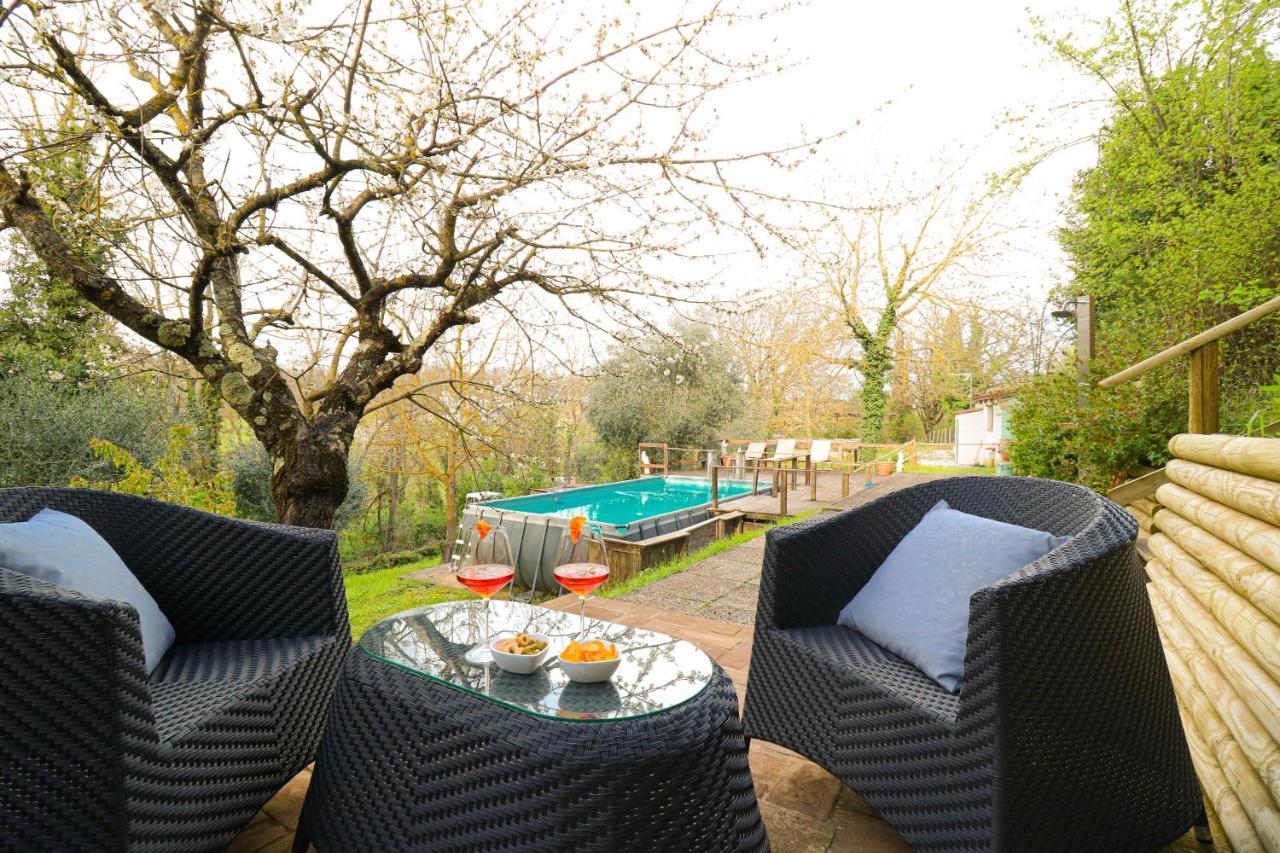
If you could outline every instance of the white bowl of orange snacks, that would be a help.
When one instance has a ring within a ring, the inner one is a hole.
[[[620,664],[621,660],[615,644],[599,640],[589,640],[581,643],[573,641],[559,654],[559,662],[567,677],[572,681],[582,683],[604,682],[610,679]]]
[[[532,674],[545,660],[549,650],[549,637],[534,633],[519,632],[495,639],[490,646],[494,661],[499,668],[514,674]]]

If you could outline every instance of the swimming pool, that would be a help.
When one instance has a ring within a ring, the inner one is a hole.
[[[484,502],[467,507],[463,517],[464,530],[480,519],[503,529],[514,555],[518,581],[525,586],[552,588],[551,572],[562,545],[562,537],[572,516],[584,516],[604,537],[634,541],[648,539],[688,527],[710,518],[711,488],[706,478],[672,476],[650,477]],[[717,482],[720,501],[751,493],[752,482],[728,479]],[[486,558],[492,541],[480,546],[481,557]]]
[[[645,478],[485,502],[484,507],[568,518],[580,515],[600,525],[606,535],[626,534],[631,526],[646,519],[711,504],[710,487],[706,479],[688,477],[667,476]],[[723,480],[718,483],[719,499],[724,500],[751,492],[751,482]]]

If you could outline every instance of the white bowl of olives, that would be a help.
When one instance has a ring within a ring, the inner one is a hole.
[[[548,636],[534,633],[518,632],[498,637],[492,641],[490,648],[496,665],[502,670],[515,674],[531,674],[545,662],[550,646]]]

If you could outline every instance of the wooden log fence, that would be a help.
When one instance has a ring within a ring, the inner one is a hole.
[[[1280,852],[1280,439],[1188,434],[1174,437],[1168,446],[1173,457],[1153,498],[1142,498],[1127,506],[1149,537],[1148,589],[1194,762],[1221,850]]]

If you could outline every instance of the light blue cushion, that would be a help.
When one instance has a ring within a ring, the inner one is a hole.
[[[77,517],[45,508],[26,522],[0,524],[0,566],[92,597],[127,602],[138,612],[146,669],[150,673],[174,642],[176,632],[155,601],[107,542],[86,523]]]
[[[950,508],[946,501],[939,501],[894,549],[870,579],[841,612],[837,623],[855,630],[882,647],[907,660],[950,692],[958,691],[962,676],[967,637],[970,598],[973,593],[1017,571],[1066,542],[1069,538],[973,515]]]

